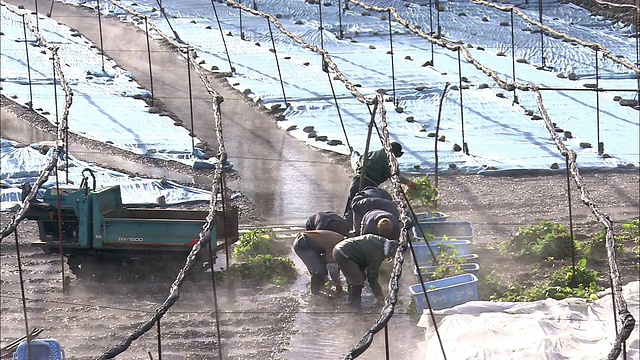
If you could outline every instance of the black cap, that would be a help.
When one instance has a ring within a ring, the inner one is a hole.
[[[397,157],[399,157],[403,155],[404,154],[403,150],[402,145],[397,142],[393,142],[389,145],[391,145],[391,150],[393,154]]]

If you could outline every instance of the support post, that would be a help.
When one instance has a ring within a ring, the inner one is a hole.
[[[282,90],[284,103],[285,103],[285,108],[288,108],[289,105],[286,96],[282,74],[280,68],[274,39],[270,21],[267,17],[268,26],[272,44],[274,54],[278,73]]]
[[[544,69],[546,66],[546,62],[544,50],[544,31],[541,27],[540,31],[540,35],[541,53],[541,64]],[[543,9],[542,0],[538,0],[539,10],[539,21],[542,25],[543,21]]]
[[[468,145],[465,140],[464,119],[463,95],[462,73],[461,64],[461,49],[459,45],[457,49],[458,59],[459,83],[460,105],[461,130],[462,145],[463,151],[466,155],[469,155]]]
[[[195,133],[194,125],[193,102],[192,86],[191,79],[191,49],[187,47],[186,51],[187,69],[189,93],[190,118],[190,133],[192,148],[192,155],[195,155],[195,139],[194,141]]]
[[[33,110],[33,95],[32,86],[31,73],[29,53],[27,34],[26,27],[26,23],[25,16],[26,15],[22,14],[23,28],[25,45],[25,49],[27,66],[27,72],[29,84],[29,108]]]
[[[147,16],[143,19],[145,19],[145,29],[146,35],[147,51],[148,55],[149,73],[150,77],[151,99],[151,107],[155,106],[154,101],[154,96],[153,77],[152,66],[151,57],[151,53],[149,35],[148,20],[148,16]]]
[[[601,140],[600,135],[600,102],[599,91],[600,93],[599,86],[599,67],[598,50],[596,47],[595,52],[595,72],[596,78],[595,76],[596,86],[596,117],[597,133],[598,155],[601,156],[604,154],[604,144]]]
[[[235,68],[233,66],[231,62],[229,53],[224,36],[225,36],[222,29],[220,20],[217,11],[215,4],[213,0],[211,0],[212,8],[213,6],[214,13],[218,26],[220,33],[221,38],[225,51],[230,68],[231,75],[235,72]]]
[[[515,104],[519,103],[516,91],[516,69],[515,48],[515,44],[514,21],[514,10],[512,6],[510,13],[511,15],[511,37],[512,59],[512,66],[513,88],[513,98],[514,96],[513,104]]]
[[[362,156],[362,166],[360,174],[360,178],[359,191],[361,191],[364,187],[364,183],[366,171],[368,164],[368,155],[370,144],[371,139],[371,135],[374,123],[378,105],[377,96],[374,100],[374,105],[369,124],[367,138],[364,152]]]
[[[395,75],[394,57],[393,46],[392,26],[391,17],[391,11],[390,9],[388,13],[389,31],[390,48],[391,64],[392,82],[392,86],[393,100],[394,106],[398,106],[398,101],[396,96]]]
[[[101,65],[102,72],[105,72],[104,59],[104,49],[103,36],[101,20],[101,11],[100,0],[97,0],[97,5],[98,21],[99,27],[100,47],[100,52],[102,64]]]
[[[450,84],[451,83],[447,82],[444,88],[440,99],[439,106],[437,122],[436,129],[435,143],[434,147],[435,161],[435,175],[434,186],[437,190],[438,186],[439,175],[438,164],[438,151],[439,133],[441,117],[444,99],[448,90]],[[434,206],[437,208],[437,199]]]

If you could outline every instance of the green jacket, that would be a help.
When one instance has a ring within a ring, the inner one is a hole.
[[[363,271],[366,267],[367,273],[367,279],[375,295],[383,293],[378,283],[379,269],[385,258],[384,251],[384,244],[387,239],[381,236],[370,234],[345,239],[336,245],[335,248],[358,265]]]
[[[366,172],[365,177],[378,185],[379,185],[386,181],[391,176],[389,162],[386,153],[384,149],[379,149],[381,150],[373,151],[368,153]],[[362,165],[363,159],[361,155],[356,172],[356,174],[361,175]]]

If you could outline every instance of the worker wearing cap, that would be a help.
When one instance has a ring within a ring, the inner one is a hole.
[[[296,237],[293,244],[293,248],[297,255],[303,262],[311,275],[311,281],[310,286],[312,294],[318,294],[326,282],[328,272],[337,293],[341,293],[342,289],[340,277],[340,270],[333,257],[333,250],[336,245],[346,237],[339,233],[329,230],[312,230],[300,232]]]
[[[375,223],[380,216],[390,218],[395,225],[395,227],[399,229],[399,215],[398,206],[395,201],[382,198],[368,198],[362,197],[359,192],[354,198],[352,202],[352,214],[353,228],[357,236],[363,234],[363,230],[371,222]],[[398,236],[392,236],[389,238],[398,239]],[[389,237],[389,236],[382,234],[378,234],[384,236]],[[363,221],[366,216],[367,220],[363,222]]]
[[[362,219],[360,227],[360,235],[369,234],[376,234],[391,239],[399,239],[401,229],[398,217],[388,211],[377,209],[373,209],[365,214]]]
[[[338,243],[333,250],[333,257],[347,280],[349,292],[348,304],[355,307],[359,307],[361,302],[361,294],[364,286],[365,278],[368,281],[373,293],[378,300],[384,299],[382,289],[378,281],[379,270],[385,258],[393,256],[398,246],[398,241],[394,240],[388,240],[387,238],[373,234],[366,234],[350,238],[348,238]]]
[[[360,190],[361,177],[364,176],[364,187],[371,186],[377,187],[391,177],[389,161],[385,149],[381,149],[368,153],[367,158],[366,173],[362,175],[362,168],[363,160],[362,155],[360,159],[350,186],[349,195],[345,209],[344,218],[351,219],[351,207],[353,198]],[[404,153],[401,144],[392,141],[391,146],[391,152],[396,158],[400,158]],[[415,182],[400,174],[398,174],[401,183],[407,185],[412,188],[416,187]]]
[[[362,217],[369,211],[373,209],[382,209],[392,213],[399,217],[399,215],[396,203],[388,192],[378,187],[370,186],[366,186],[363,190],[356,193],[351,202],[351,210],[345,220],[349,224],[349,228],[352,229],[355,235],[361,234],[361,225]]]

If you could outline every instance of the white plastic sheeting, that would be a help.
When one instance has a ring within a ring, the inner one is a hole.
[[[58,53],[62,61],[62,71],[73,92],[73,100],[68,119],[69,131],[97,141],[108,142],[114,146],[146,157],[177,161],[192,166],[197,162],[200,167],[208,163],[212,168],[217,163],[217,159],[203,159],[200,152],[194,150],[192,145],[200,142],[197,138],[193,140],[186,128],[174,125],[174,119],[151,112],[142,98],[151,98],[151,93],[140,86],[131,73],[121,68],[112,60],[99,54],[94,45],[76,31],[49,18],[43,17],[38,20],[39,33],[50,43],[59,47]],[[56,111],[62,112],[65,103],[64,90],[59,86],[60,78],[56,75],[57,89],[54,89],[53,61],[50,52],[37,42],[35,36],[27,29],[27,46],[24,40],[24,25],[21,17],[2,7],[0,14],[2,24],[3,40],[0,45],[2,65],[2,94],[21,104],[33,101],[33,106],[52,123],[56,123]]]
[[[318,4],[286,0],[257,0],[244,5],[275,16],[285,28],[308,43],[325,49],[341,71],[353,82],[361,85],[358,91],[371,99],[379,89],[385,90],[389,100],[395,95],[401,114],[391,101],[385,103],[392,140],[401,142],[407,150],[400,162],[401,171],[432,174],[435,162],[434,137],[440,95],[445,83],[458,84],[460,74],[467,79],[461,101],[459,91],[451,90],[445,98],[440,133],[446,140],[438,145],[440,171],[449,171],[451,163],[459,173],[491,173],[513,171],[549,171],[556,163],[562,170],[565,162],[541,121],[534,121],[525,111],[538,112],[533,92],[508,92],[498,88],[492,80],[463,59],[459,75],[458,53],[435,46],[433,50],[434,67],[424,66],[432,57],[432,44],[391,21],[394,68],[391,63],[388,13],[375,13],[349,3],[349,9],[339,14],[337,1],[322,1]],[[179,39],[195,49],[205,68],[228,72],[231,64],[237,71],[228,80],[230,84],[267,108],[275,104],[283,105],[285,97],[290,106],[284,113],[286,120],[278,124],[295,136],[312,146],[345,154],[349,153],[337,109],[344,120],[348,141],[356,151],[364,149],[370,115],[367,107],[356,100],[339,81],[332,80],[338,103],[336,107],[329,81],[333,76],[322,71],[320,55],[296,43],[273,25],[270,33],[267,19],[244,12],[218,1],[188,0],[162,3],[170,22],[163,17],[155,0],[121,2],[140,13],[151,16],[165,34],[179,34]],[[543,92],[543,100],[551,119],[560,130],[572,132],[566,139],[567,147],[577,152],[580,169],[612,169],[638,165],[640,137],[638,111],[628,106],[622,106],[613,98],[636,99],[637,82],[633,71],[600,56],[598,74],[600,88],[628,90],[602,92],[597,100],[595,92],[576,91],[596,84],[596,56],[594,50],[549,36],[544,37],[545,64],[552,70],[538,70],[541,60],[541,38],[535,27],[514,16],[514,57],[528,62],[514,64],[517,82],[537,84],[542,87],[570,89]],[[392,6],[407,20],[428,32],[439,24],[446,39],[467,43],[474,57],[509,81],[513,76],[511,25],[510,13],[464,1],[439,2],[443,11],[430,13],[428,2],[412,3],[404,1],[380,0],[366,3],[382,7]],[[579,7],[553,0],[544,0],[543,5],[543,24],[585,41],[600,44],[620,57],[636,60],[636,47],[631,28],[602,19]],[[102,1],[104,15],[116,15],[143,27],[144,23],[109,3]],[[343,145],[332,146],[309,136],[303,129],[312,125],[318,136],[341,141]],[[518,6],[531,18],[538,20],[537,1],[526,6],[518,1]],[[471,154],[453,151],[454,144],[462,145],[463,135]],[[597,156],[597,141],[603,142],[607,157]],[[95,8],[96,1],[67,1]],[[224,38],[224,43],[211,5],[215,5]],[[577,75],[575,80],[557,77],[559,73]],[[324,31],[320,32],[320,9]],[[271,34],[279,61],[274,55]],[[345,37],[338,39],[341,26]],[[580,143],[589,143],[592,147],[583,147]],[[599,100],[600,114],[595,110]]]
[[[439,320],[438,328],[447,358],[459,360],[470,359],[510,359],[562,359],[601,360],[606,358],[613,345],[616,334],[610,290],[600,294],[600,299],[590,304],[583,299],[572,298],[561,300],[549,299],[526,303],[473,301],[452,308],[433,312]],[[425,360],[444,359],[429,313],[425,311],[417,325],[425,328],[426,347]],[[627,303],[628,309],[634,317],[640,313],[640,282],[636,281],[624,285],[622,294]],[[627,359],[638,359],[640,355],[640,323],[636,322],[635,328],[626,343]]]
[[[123,204],[132,205],[144,205],[159,204],[158,198],[163,197],[162,202],[171,205],[194,202],[208,202],[211,198],[211,192],[184,186],[169,181],[158,179],[146,179],[133,177],[78,160],[70,155],[68,169],[59,170],[58,177],[63,187],[68,186],[78,187],[83,180],[83,169],[89,169],[93,171],[96,182],[96,189],[117,185],[120,185]],[[0,209],[4,211],[18,207],[22,203],[21,184],[26,182],[33,184],[51,157],[52,149],[46,154],[42,154],[35,146],[15,147],[15,142],[2,139],[1,156],[0,164],[2,169],[1,177],[2,187],[0,194]],[[46,189],[55,186],[55,174],[51,174],[47,182],[45,182],[38,195],[37,199],[41,197],[42,192]],[[57,164],[66,164],[66,160],[61,159]],[[65,184],[68,172],[69,184]],[[91,178],[88,185],[92,186]]]
[[[378,90],[385,90],[390,101],[394,95],[402,112],[395,111],[393,102],[385,102],[391,138],[404,144],[405,154],[399,161],[403,172],[433,173],[435,161],[435,132],[439,99],[445,83],[458,84],[460,74],[468,80],[461,99],[459,92],[452,89],[445,99],[440,128],[444,141],[438,143],[440,172],[491,173],[526,171],[548,171],[556,164],[562,172],[565,162],[541,121],[532,120],[524,110],[538,111],[532,92],[517,91],[518,103],[514,103],[514,93],[501,90],[489,78],[463,59],[459,74],[457,53],[434,46],[392,21],[394,69],[391,64],[388,14],[372,13],[354,5],[339,14],[337,1],[323,1],[322,6],[301,1],[279,0],[255,0],[257,9],[274,15],[282,25],[308,43],[325,48],[344,75],[357,84],[362,95],[373,97]],[[332,79],[338,106],[334,101],[328,74],[322,71],[320,55],[304,48],[271,26],[283,82],[281,85],[267,19],[242,12],[243,41],[240,36],[240,11],[221,2],[190,0],[163,3],[170,25],[159,11],[155,0],[122,3],[152,18],[167,35],[175,32],[198,53],[198,60],[205,68],[230,71],[229,61],[237,71],[227,81],[266,108],[284,102],[285,93],[289,105],[278,125],[309,145],[345,154],[349,152],[338,113],[339,108],[351,146],[360,152],[364,150],[370,110],[352,96],[342,84]],[[43,36],[59,46],[65,74],[75,94],[68,123],[71,131],[142,155],[201,165],[204,160],[192,155],[192,140],[186,129],[174,125],[172,118],[150,113],[141,98],[149,96],[132,75],[107,58],[103,59],[92,44],[73,30],[42,15],[38,26]],[[600,114],[596,113],[596,92],[543,91],[544,104],[558,128],[572,133],[563,140],[576,154],[581,171],[639,167],[640,163],[640,124],[637,110],[619,104],[615,97],[634,99],[636,91],[607,91],[599,94]],[[477,59],[506,79],[512,78],[511,31],[509,13],[464,1],[441,2],[438,24],[426,3],[381,0],[369,2],[378,6],[394,6],[402,17],[426,30],[440,25],[446,38],[462,40]],[[3,8],[1,12],[3,37],[0,48],[3,72],[1,93],[24,105],[33,97],[33,106],[55,124],[55,107],[51,56],[28,34],[29,64],[27,68],[22,18]],[[548,36],[544,38],[545,57],[552,71],[537,70],[541,60],[540,34],[515,16],[514,54],[517,59],[527,59],[528,63],[515,63],[516,80],[546,87],[580,89],[595,84],[595,55],[593,50]],[[581,39],[600,44],[621,57],[634,60],[636,44],[631,36],[634,29],[599,18],[576,6],[553,0],[543,2],[544,24]],[[599,86],[608,89],[637,89],[637,81],[632,71],[603,58],[599,59]],[[102,14],[144,25],[107,1],[101,1]],[[454,144],[462,145],[462,128],[470,154],[452,151]],[[312,125],[319,137],[326,136],[327,142],[309,138],[304,128]],[[519,7],[537,20],[538,8],[531,4]],[[215,4],[225,40],[224,44],[211,6]],[[97,1],[67,1],[96,9]],[[58,109],[64,105],[64,95],[58,84],[57,93]],[[607,157],[597,155],[597,140],[603,142]],[[576,74],[576,81],[558,77],[557,73]],[[343,145],[329,145],[329,140],[340,140]],[[324,32],[319,32],[321,8]],[[434,66],[422,66],[433,58]],[[336,38],[342,28],[345,38]],[[380,147],[375,140],[371,148]]]

